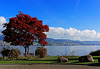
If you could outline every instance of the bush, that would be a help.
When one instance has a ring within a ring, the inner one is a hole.
[[[0,61],[3,60],[2,56],[1,58],[0,56]]]
[[[43,47],[40,47],[36,49],[35,54],[37,56],[41,58],[44,58],[47,54],[47,49]]]
[[[96,50],[98,51],[94,51],[90,53],[90,55],[95,56],[100,56],[100,50]]]
[[[10,59],[17,58],[19,57],[21,53],[20,52],[18,49],[11,49],[9,52],[9,57]]]
[[[6,56],[7,58],[10,51],[10,49],[8,48],[2,48],[1,53],[1,54],[3,57],[4,60]]]

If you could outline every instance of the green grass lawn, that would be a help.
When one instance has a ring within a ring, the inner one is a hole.
[[[71,57],[72,56],[67,56],[67,57],[69,61],[68,62],[60,63],[57,62],[58,56],[48,56],[44,58],[39,58],[32,60],[11,60],[13,61],[4,60],[0,61],[0,64],[45,64],[43,63],[52,64],[97,64],[98,63],[98,59],[100,56],[93,56],[94,60],[94,62],[79,62],[78,57],[79,59],[79,56],[75,56]]]

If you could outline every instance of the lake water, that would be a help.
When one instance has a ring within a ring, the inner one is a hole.
[[[98,46],[94,45],[96,46],[45,46],[46,49],[47,47],[47,55],[54,56],[60,56],[64,55],[69,56],[80,56],[87,55],[91,52],[93,51],[100,50],[100,46],[96,45]],[[17,48],[21,51],[21,55],[23,55],[24,51],[24,47],[22,46],[12,46],[9,48]],[[30,46],[30,51],[28,52],[33,53],[35,53],[36,48],[41,46]],[[0,50],[3,48],[0,46],[1,47]]]

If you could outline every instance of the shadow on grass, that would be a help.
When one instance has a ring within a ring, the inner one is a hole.
[[[58,61],[56,60],[39,60],[37,59],[33,60],[21,59],[24,61]]]
[[[70,60],[79,60],[76,58],[72,59],[67,59]]]
[[[94,63],[92,64],[88,64],[88,66],[100,66],[100,63]]]
[[[81,63],[78,61],[76,62],[72,62],[72,64]]]
[[[98,59],[100,57],[94,57],[96,58],[92,58],[94,59]]]
[[[27,60],[30,61],[58,61],[56,60]]]

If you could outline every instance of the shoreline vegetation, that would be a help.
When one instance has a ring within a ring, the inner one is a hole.
[[[79,62],[79,57],[81,56],[66,56],[64,57],[68,58],[69,61],[68,62],[58,63],[57,60],[59,56],[47,56],[44,58],[38,58],[35,56],[31,57],[24,58],[26,57],[21,57],[15,60],[6,60],[8,59],[4,60],[0,60],[0,65],[4,65],[15,64],[66,64],[79,65],[100,65],[98,61],[98,59],[100,56],[93,56],[94,62]]]

